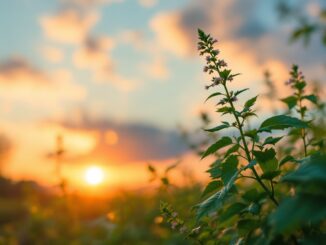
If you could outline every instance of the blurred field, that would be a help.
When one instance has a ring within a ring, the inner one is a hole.
[[[64,195],[52,192],[30,181],[13,182],[9,179],[1,177],[0,182],[0,244],[84,244],[189,244],[182,237],[172,231],[170,227],[163,223],[163,219],[160,215],[159,206],[160,200],[165,200],[170,202],[180,211],[182,216],[186,218],[191,215],[190,207],[199,199],[201,188],[199,184],[183,187],[163,187],[149,191],[142,190],[131,192],[121,191],[110,197],[85,196],[70,194]]]

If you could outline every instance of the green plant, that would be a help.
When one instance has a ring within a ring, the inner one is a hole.
[[[229,115],[229,120],[205,131],[216,132],[227,130],[234,136],[221,136],[202,153],[202,159],[211,156],[216,158],[207,171],[210,175],[211,179],[203,193],[204,200],[194,207],[196,211],[195,226],[199,231],[194,238],[201,244],[297,244],[320,241],[325,234],[326,218],[326,155],[322,152],[322,148],[312,144],[313,138],[307,139],[307,131],[311,128],[312,122],[306,119],[307,107],[303,106],[303,100],[308,100],[316,104],[318,100],[316,96],[304,94],[305,81],[297,66],[293,67],[289,83],[294,89],[294,95],[282,100],[292,108],[296,107],[299,118],[283,115],[278,115],[268,118],[261,123],[259,127],[248,129],[247,124],[248,119],[257,115],[254,106],[258,96],[249,99],[242,106],[237,104],[239,95],[248,90],[247,88],[235,91],[231,89],[231,83],[238,74],[234,73],[228,67],[226,62],[220,58],[220,51],[214,47],[218,41],[202,31],[198,30],[199,39],[198,48],[200,55],[206,55],[206,64],[203,70],[212,76],[211,82],[205,89],[217,88],[215,92],[208,96],[207,100],[218,99],[216,111],[222,115]],[[302,143],[303,153],[293,151],[286,155],[282,148],[276,148],[276,144],[281,144],[287,136],[293,134],[293,130],[299,131]],[[168,218],[168,222],[175,221],[168,211],[172,208],[164,204],[165,209],[161,210]],[[184,227],[185,223],[182,219],[180,226]],[[279,131],[286,132],[280,136]],[[308,146],[314,150],[308,151]]]
[[[307,14],[303,12],[301,8],[302,6],[301,4],[295,5],[289,3],[285,1],[279,1],[278,6],[278,10],[282,18],[290,18],[295,20],[296,24],[296,29],[295,27],[291,34],[290,41],[293,42],[303,40],[304,44],[307,45],[309,44],[314,34],[319,37],[324,46],[326,46],[326,27],[325,23],[326,17],[326,8],[319,4],[318,15]]]

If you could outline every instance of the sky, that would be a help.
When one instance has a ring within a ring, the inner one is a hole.
[[[309,79],[322,81],[325,74],[325,64],[326,50],[317,38],[306,48],[300,42],[289,45],[289,32],[296,26],[294,22],[282,22],[277,14],[275,1],[241,0],[222,1],[216,0],[49,0],[12,0],[0,2],[0,131],[1,173],[16,179],[29,178],[48,184],[53,177],[53,154],[55,150],[57,135],[63,135],[65,148],[64,173],[77,179],[85,166],[95,164],[111,168],[111,178],[114,174],[117,183],[123,179],[127,180],[135,169],[144,169],[147,162],[169,162],[187,153],[187,148],[178,131],[178,125],[194,129],[199,123],[198,115],[201,110],[213,110],[214,105],[202,103],[209,93],[203,88],[209,79],[202,73],[203,61],[196,53],[197,27],[218,38],[221,54],[233,70],[242,74],[233,84],[234,88],[250,87],[250,92],[247,96],[264,92],[263,73],[268,68],[276,83],[279,97],[284,97],[288,92],[284,85],[289,69],[293,63],[298,63]],[[291,1],[300,4],[302,12],[313,17],[318,13],[322,1]],[[263,115],[267,115],[271,106],[261,97],[257,104]],[[195,157],[191,162],[200,162]],[[147,174],[141,172],[142,179]]]

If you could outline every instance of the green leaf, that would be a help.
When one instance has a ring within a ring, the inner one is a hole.
[[[304,96],[304,98],[315,104],[319,103],[318,102],[318,100],[317,96],[316,96],[312,94],[310,95]]]
[[[306,82],[304,81],[300,82],[296,82],[294,86],[296,87],[294,88],[298,88],[297,89],[302,91],[304,87],[305,89],[306,85]]]
[[[238,144],[233,145],[231,148],[229,148],[225,154],[225,157],[227,157],[232,154],[232,153],[237,152],[240,147],[240,145]]]
[[[289,162],[297,162],[295,158],[289,155],[286,156],[282,159],[281,160],[279,163],[279,166],[281,166],[286,163]]]
[[[222,163],[221,168],[222,171],[221,176],[223,183],[226,185],[238,170],[237,169],[238,164],[238,160],[237,156],[233,155],[231,155],[231,156],[227,158],[225,162]]]
[[[317,153],[317,154],[312,155],[309,157],[304,159],[298,169],[288,174],[282,178],[282,181],[298,183],[302,184],[315,183],[326,184],[326,155]]]
[[[222,222],[223,222],[231,218],[235,215],[240,214],[242,210],[244,210],[246,208],[246,204],[237,202],[232,204],[223,212],[222,212],[220,216],[219,217],[219,221]]]
[[[261,176],[262,179],[272,180],[273,179],[281,174],[281,171],[268,171],[270,172],[263,173]]]
[[[257,164],[257,160],[255,159],[252,160],[248,163],[249,164],[244,167],[243,166],[243,170],[245,170],[249,168],[251,168],[255,165]]]
[[[247,191],[242,195],[242,197],[243,199],[249,202],[253,202],[255,203],[259,202],[259,201],[267,196],[266,192],[261,192],[259,193],[257,189],[251,189]]]
[[[207,100],[206,98],[205,102],[209,100],[211,98],[216,96],[223,95],[223,94],[219,92],[215,92],[217,93],[214,93],[207,97]]]
[[[256,220],[250,219],[241,219],[243,220],[239,220],[237,224],[237,228],[240,235],[247,235],[248,233],[249,232],[255,229],[259,224]]]
[[[283,136],[281,137],[277,137],[273,138],[275,137],[270,137],[266,138],[263,144],[264,145],[270,144],[274,145],[278,142],[283,138]]]
[[[169,181],[167,177],[162,177],[161,180],[162,184],[167,185],[169,185]]]
[[[197,208],[197,220],[201,219],[202,217],[207,215],[221,208],[224,202],[229,198],[231,190],[233,189],[234,185],[234,183],[238,175],[238,171],[232,177],[227,185],[225,185],[222,189],[211,196],[210,197],[194,207]]]
[[[282,130],[290,127],[299,128],[307,128],[308,126],[309,125],[305,122],[300,120],[299,119],[284,115],[277,115],[279,116],[274,116],[267,119],[262,123],[259,129],[259,132],[263,132],[265,131],[269,132],[272,130]]]
[[[261,206],[256,203],[251,203],[246,209],[246,211],[255,215],[259,214]]]
[[[297,102],[297,98],[294,96],[291,96],[287,97],[283,99],[280,100],[285,103],[286,103],[289,109],[291,109],[296,106]]]
[[[223,124],[221,125],[220,125],[216,127],[209,129],[203,129],[206,131],[211,132],[215,132],[223,129],[231,127],[229,126],[231,125]]]
[[[148,170],[152,173],[156,173],[156,169],[151,165],[149,163],[148,168]]]
[[[180,164],[180,161],[177,162],[169,166],[165,169],[165,173],[167,173],[174,169],[175,168]]]
[[[223,113],[222,114],[222,115],[230,113],[232,113],[232,108],[227,106],[225,106],[220,108],[216,111],[219,112]]]
[[[308,227],[326,219],[326,198],[322,196],[307,194],[301,194],[292,198],[285,199],[271,216],[269,221],[273,228],[276,233],[289,233],[303,226],[307,226]]]
[[[218,150],[222,148],[231,144],[232,144],[232,139],[228,137],[222,137],[222,138],[212,145],[206,150],[202,156],[202,158],[200,159],[202,159],[214,153]]]
[[[244,135],[253,139],[257,139],[257,130],[256,129],[252,129],[254,130],[245,131]]]
[[[277,170],[278,166],[278,162],[276,158],[275,157],[276,153],[274,149],[272,148],[268,149],[264,150],[266,151],[253,151],[253,153],[257,161],[262,169],[264,173]]]
[[[216,191],[222,187],[223,187],[223,183],[220,181],[219,181],[213,180],[215,181],[211,181],[206,187],[202,194],[202,197],[205,196],[210,193],[214,191]]]
[[[220,77],[224,80],[227,80],[231,72],[232,71],[228,69],[224,69],[224,70],[219,72]]]
[[[205,32],[200,29],[197,30],[198,32],[199,39],[204,40],[205,40],[207,36],[205,35],[207,34],[203,33]]]
[[[220,178],[221,176],[221,162],[222,164],[221,160],[217,160],[212,164],[211,164],[209,169],[205,172],[208,172],[209,173],[211,178],[214,179]]]
[[[254,105],[257,99],[258,95],[246,101],[244,107],[249,109],[251,107]]]
[[[243,89],[235,92],[234,96],[236,96],[244,92],[245,91],[250,90],[247,88],[245,89]]]

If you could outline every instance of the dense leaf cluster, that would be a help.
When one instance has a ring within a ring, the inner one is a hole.
[[[205,100],[216,100],[216,112],[222,115],[230,114],[231,119],[206,130],[211,133],[218,134],[216,140],[202,152],[201,158],[215,158],[207,171],[212,179],[202,193],[203,200],[194,207],[196,224],[201,230],[195,235],[196,241],[202,244],[320,244],[325,240],[326,224],[326,157],[323,137],[317,136],[313,129],[315,121],[308,117],[309,108],[306,101],[322,111],[321,103],[317,95],[311,94],[306,94],[305,89],[307,85],[305,78],[297,66],[293,66],[287,84],[293,88],[293,94],[283,99],[292,114],[276,115],[266,119],[258,127],[250,128],[248,124],[248,119],[257,114],[254,108],[258,96],[249,99],[242,106],[237,105],[238,98],[247,88],[236,91],[230,89],[231,83],[238,74],[234,73],[228,67],[226,62],[220,58],[220,51],[214,47],[218,41],[202,31],[198,30],[199,41],[198,48],[200,55],[206,55],[206,64],[203,70],[212,76],[211,84],[205,87],[209,89],[217,89]],[[283,147],[288,141],[295,146],[290,151]],[[229,130],[228,134],[233,136],[221,136],[217,133],[223,130]],[[318,144],[314,143],[316,138],[320,139]],[[162,210],[163,214],[168,215],[167,210]]]

